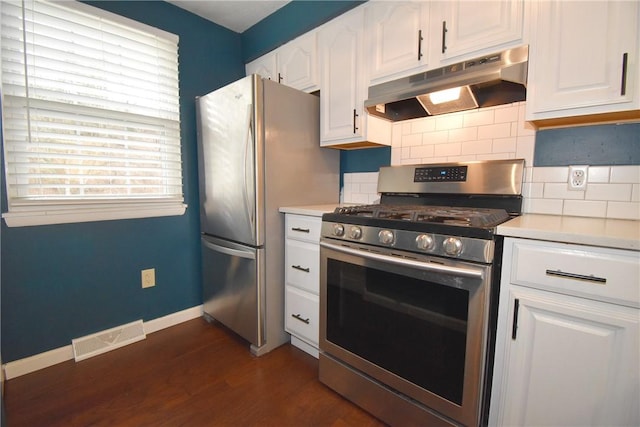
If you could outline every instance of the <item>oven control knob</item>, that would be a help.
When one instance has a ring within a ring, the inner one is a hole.
[[[383,244],[389,245],[393,244],[394,240],[394,235],[392,231],[388,230],[384,229],[386,230],[381,230],[378,234],[379,242]]]
[[[360,227],[356,226],[352,226],[349,231],[349,237],[353,239],[360,239],[362,236],[362,231]]]
[[[460,255],[463,249],[462,241],[458,238],[454,237],[449,237],[443,241],[443,246],[444,250],[447,255],[455,256]]]
[[[344,235],[344,226],[341,224],[334,224],[333,227],[333,233],[334,235],[339,237]]]
[[[434,242],[435,244],[433,237],[430,235],[425,234],[421,234],[416,237],[415,241],[416,243],[416,247],[421,250],[432,250],[434,247]]]

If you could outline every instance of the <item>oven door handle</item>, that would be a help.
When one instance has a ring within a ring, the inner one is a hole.
[[[485,269],[479,269],[455,267],[439,264],[427,262],[422,262],[414,260],[373,253],[337,245],[321,241],[319,246],[329,249],[361,257],[367,259],[374,260],[396,265],[404,266],[421,270],[471,278],[483,278]]]

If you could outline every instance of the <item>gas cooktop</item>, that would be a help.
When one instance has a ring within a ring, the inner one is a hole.
[[[337,207],[333,213],[339,215],[346,221],[352,216],[388,220],[394,220],[419,223],[447,224],[458,226],[487,228],[496,226],[508,220],[510,216],[505,209],[472,208],[462,207],[410,205],[400,205],[402,206],[379,204]]]

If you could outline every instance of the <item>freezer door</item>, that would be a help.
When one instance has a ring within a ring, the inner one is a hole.
[[[257,249],[218,239],[207,236],[202,236],[203,288],[203,309],[205,313],[229,328],[257,347],[263,346],[264,342],[263,300],[262,296],[263,281],[261,277],[264,254],[264,249]]]
[[[258,107],[254,93],[260,82],[254,74],[228,85],[196,100],[198,133],[198,148],[201,232],[253,246],[261,245],[256,236],[256,188],[255,151],[256,127],[255,112]]]

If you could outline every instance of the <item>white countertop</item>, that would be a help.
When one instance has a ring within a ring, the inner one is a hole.
[[[321,217],[325,213],[329,213],[334,211],[337,206],[342,206],[338,203],[333,204],[313,205],[300,206],[280,207],[278,212],[284,213],[304,215]]]
[[[571,243],[640,251],[640,221],[597,218],[532,214],[524,214],[498,226],[496,233],[505,236],[526,238],[567,243]]]

